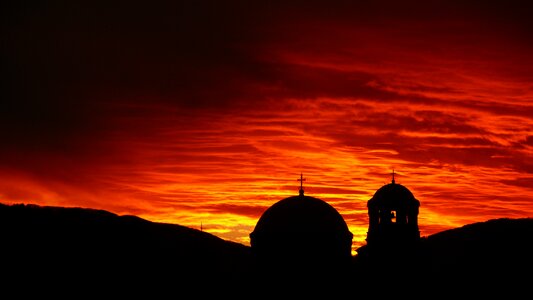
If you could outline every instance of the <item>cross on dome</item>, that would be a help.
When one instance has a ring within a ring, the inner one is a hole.
[[[301,173],[300,179],[297,179],[297,181],[300,181],[300,186],[299,195],[302,196],[304,195],[303,185],[303,181],[304,181],[307,179],[303,178],[303,173]]]

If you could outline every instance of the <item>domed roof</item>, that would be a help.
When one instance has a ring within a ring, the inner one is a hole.
[[[350,235],[350,240],[352,234],[350,233],[347,225],[342,217],[337,210],[323,200],[307,196],[302,195],[285,198],[274,204],[263,213],[251,235],[252,239],[258,235],[281,234],[285,235],[298,234],[309,234],[313,233],[317,234]]]
[[[403,206],[410,205],[419,205],[419,201],[415,199],[415,198],[411,191],[404,186],[393,181],[392,183],[383,186],[377,190],[372,198],[368,201],[368,205],[378,205],[387,207],[391,209],[396,209]]]

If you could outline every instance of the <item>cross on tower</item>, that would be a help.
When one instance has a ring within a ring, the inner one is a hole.
[[[297,181],[300,181],[300,186],[299,195],[302,196],[304,195],[303,185],[303,181],[304,181],[307,179],[303,178],[303,173],[301,173],[300,179],[297,179]]]
[[[395,184],[395,172],[393,167],[393,170],[391,174],[392,174],[392,184]]]

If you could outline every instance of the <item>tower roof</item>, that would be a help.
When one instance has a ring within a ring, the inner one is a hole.
[[[368,202],[368,206],[375,205],[386,207],[390,209],[395,210],[401,207],[410,206],[419,206],[420,202],[416,199],[410,190],[404,186],[400,184],[395,183],[393,179],[393,182],[385,185],[378,189],[373,196]]]

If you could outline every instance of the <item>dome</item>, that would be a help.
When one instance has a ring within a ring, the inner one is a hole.
[[[337,210],[327,203],[322,200],[313,197],[305,196],[294,196],[282,200],[276,203],[265,211],[259,220],[252,235],[264,234],[278,232],[276,233],[293,234],[306,232],[319,233],[349,233],[348,228],[344,220]]]
[[[419,205],[419,201],[415,199],[415,198],[411,191],[403,185],[393,182],[383,186],[377,190],[372,198],[368,202],[369,206],[373,205],[377,205],[381,207],[385,207],[391,210],[397,210],[402,207],[406,206]]]
[[[322,200],[301,194],[300,196],[295,196],[283,199],[273,205],[265,211],[258,221],[254,230],[250,235],[252,249],[261,255],[274,256],[307,255],[312,255],[316,258],[322,256],[337,256],[347,257],[351,256],[352,235],[345,221],[335,208]]]

